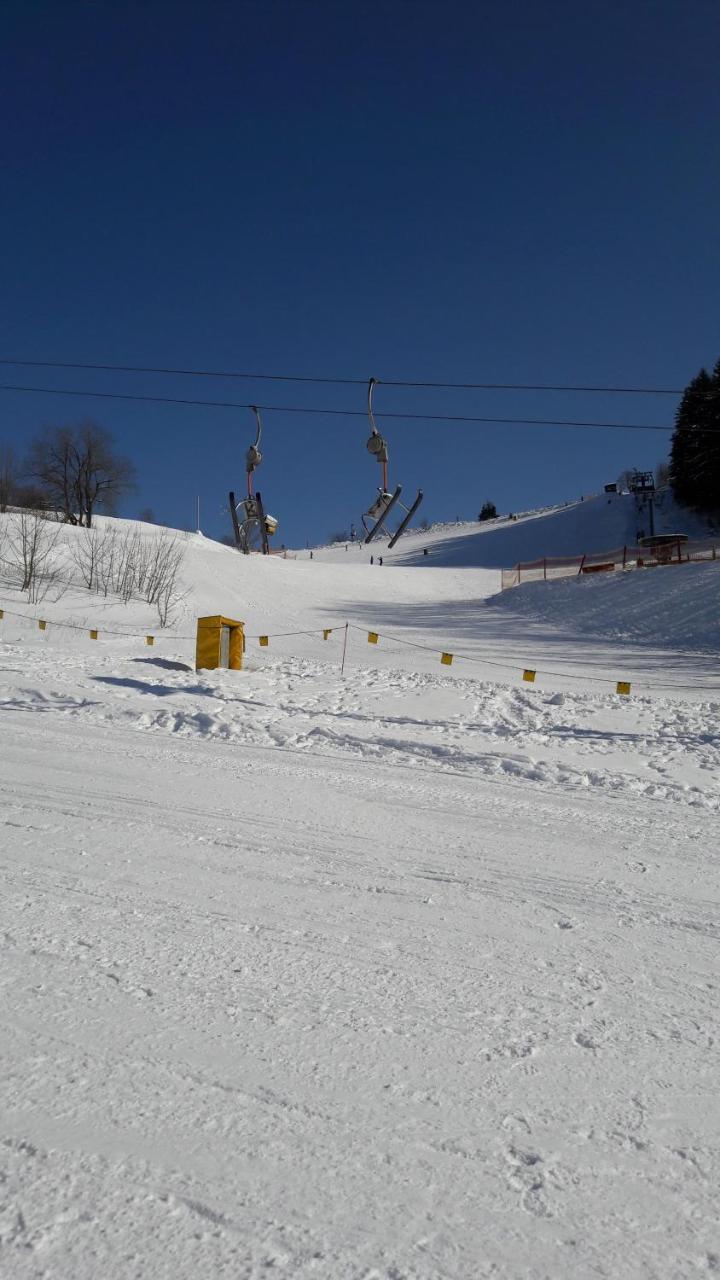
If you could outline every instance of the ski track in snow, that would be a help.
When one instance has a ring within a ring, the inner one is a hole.
[[[518,779],[544,786],[634,794],[718,810],[720,803],[720,779],[717,772],[720,702],[682,704],[645,698],[626,703],[616,695],[554,694],[508,688],[477,681],[392,671],[360,671],[350,683],[341,682],[334,668],[302,660],[278,660],[259,672],[245,672],[240,693],[237,678],[171,671],[137,677],[135,661],[107,660],[107,674],[98,674],[98,662],[74,665],[72,688],[39,687],[54,676],[55,663],[34,651],[27,668],[36,663],[36,684],[20,687],[0,700],[0,709],[70,716],[92,723],[118,723],[142,730],[316,753],[321,752],[415,767],[465,772],[477,776]],[[443,713],[433,717],[433,701],[442,701]]]
[[[37,650],[3,678],[2,721],[17,748],[0,784],[3,840],[3,1085],[1,1257],[12,1277],[179,1276],[435,1277],[708,1274],[715,1264],[714,1185],[720,1165],[717,1127],[710,1124],[716,1092],[718,899],[714,704],[624,703],[613,696],[560,695],[394,672],[361,671],[344,683],[317,663],[285,661],[239,677],[141,668],[125,657],[73,661],[66,670]],[[705,783],[679,781],[683,769]]]
[[[412,667],[413,653],[371,655],[377,667],[363,666],[357,646],[344,679],[334,659],[265,654],[239,674],[183,670],[188,651],[170,638],[141,657],[126,646],[6,630],[0,648],[0,949],[0,1275],[16,1280],[183,1280],[198,1276],[288,1280],[663,1279],[720,1273],[718,1080],[720,695],[620,698],[611,692],[516,686]],[[291,565],[240,565],[248,584],[277,577],[275,616],[281,617]],[[683,655],[689,685],[709,660]],[[565,652],[580,665],[587,655],[564,635]],[[208,551],[207,564],[237,565],[221,551]],[[618,664],[628,653],[615,641],[606,652]]]

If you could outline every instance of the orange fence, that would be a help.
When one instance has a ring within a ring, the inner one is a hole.
[[[713,539],[690,541],[679,540],[645,547],[626,546],[575,557],[547,557],[533,561],[519,563],[512,568],[502,570],[502,589],[517,586],[522,582],[554,579],[563,577],[600,573],[617,569],[631,569],[720,559],[720,537]]]

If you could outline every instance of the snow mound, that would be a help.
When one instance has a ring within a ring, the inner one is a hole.
[[[720,652],[720,562],[668,566],[591,576],[576,576],[553,581],[526,583],[505,592],[492,602],[507,615],[544,623],[568,633],[585,634],[634,645],[672,646],[714,653]]]

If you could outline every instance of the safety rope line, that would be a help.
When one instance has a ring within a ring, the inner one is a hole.
[[[385,639],[400,645],[406,645],[439,656],[513,672],[521,672],[523,676],[546,675],[555,678],[577,680],[603,684],[613,683],[608,677],[595,677],[590,675],[556,671],[539,667],[530,668],[477,656],[464,654],[455,650],[442,650],[375,630],[371,630],[357,624],[347,623],[351,629],[381,639]],[[633,686],[644,690],[671,689],[720,693],[720,687],[694,684],[690,685],[670,683],[660,684],[639,684],[633,680]],[[620,684],[627,683],[620,680]]]
[[[76,630],[86,632],[90,631],[99,632],[106,635],[113,635],[131,639],[147,638],[148,633],[130,632],[117,630],[107,627],[90,627],[76,623],[64,622],[42,618],[38,615],[30,615],[9,609],[3,605],[0,609],[0,615],[4,615],[21,618],[25,620],[32,621],[59,628]],[[195,637],[176,637],[171,638],[184,639]]]
[[[506,662],[481,656],[471,655],[453,650],[444,650],[387,633],[370,629],[362,625],[348,622],[340,625],[275,633],[244,633],[245,640],[258,640],[262,648],[267,646],[269,640],[302,636],[312,637],[321,635],[325,641],[334,633],[348,629],[365,634],[373,645],[381,638],[401,646],[414,648],[440,658],[443,665],[451,665],[454,659],[476,665],[514,673],[520,673],[525,681],[533,684],[536,675],[606,685],[614,683],[609,677],[601,677],[539,667],[525,667],[518,663]],[[0,610],[0,621],[5,615],[38,623],[44,631],[49,626],[89,633],[97,640],[100,634],[132,639],[141,639],[153,645],[158,635],[152,633],[124,631],[109,627],[90,627],[76,623],[55,621],[9,609],[2,606]],[[615,682],[616,692],[628,696],[631,687],[645,691],[688,691],[720,695],[720,687],[714,686],[668,682],[661,684],[619,680]],[[196,641],[196,636],[168,632],[160,638],[172,641]]]
[[[129,639],[138,638],[145,638],[147,632],[127,631],[120,630],[104,626],[93,628],[76,623],[64,622],[41,618],[40,615],[30,615],[2,606],[2,613],[11,616],[34,622],[45,621],[47,625],[81,631],[95,630],[107,635],[114,635]],[[315,629],[304,629],[279,633],[244,633],[246,639],[259,639],[261,634],[269,639],[291,637],[301,635],[313,636],[321,634],[325,631],[331,632],[334,628],[324,628],[320,627]],[[163,637],[169,640],[177,640],[196,641],[196,635],[186,635],[168,631]]]
[[[371,633],[398,644],[411,646],[437,655],[444,652],[456,659],[468,662],[489,666],[508,671],[527,671],[528,667],[495,661],[485,658],[461,653],[456,650],[444,651],[385,633],[375,631]],[[533,670],[538,674],[551,675],[560,678],[583,679],[600,683],[609,683],[606,677],[576,676],[566,672],[556,672],[535,667]],[[367,628],[352,624],[348,624],[352,629],[364,632]]]

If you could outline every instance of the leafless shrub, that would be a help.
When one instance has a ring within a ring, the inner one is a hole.
[[[107,540],[107,531],[92,527],[81,530],[78,537],[71,545],[73,559],[85,587],[92,591],[100,591],[99,568],[104,552],[104,546]]]
[[[164,533],[146,544],[147,555],[144,566],[144,577],[141,590],[144,598],[150,603],[154,603],[162,596],[175,593],[178,576],[185,554],[185,549],[174,536]]]
[[[117,529],[110,528],[91,531],[98,534],[94,558],[95,590],[102,595],[117,594],[126,604],[136,594],[135,589],[137,577],[136,563],[140,550],[140,536],[129,532],[120,533]],[[86,582],[90,567],[88,561],[90,553],[86,548],[85,553],[86,561]]]
[[[22,591],[27,591],[31,602],[36,603],[47,596],[50,590],[62,587],[60,575],[52,566],[52,555],[60,532],[36,513],[23,511],[15,519],[7,538],[10,565],[17,575],[17,584]]]
[[[186,596],[186,592],[177,591],[172,584],[167,583],[156,597],[154,602],[157,608],[159,624],[163,629],[172,624],[176,617],[179,608]]]
[[[118,537],[115,549],[113,589],[126,604],[135,597],[141,595],[140,584],[144,551],[143,540],[138,531],[128,532]]]
[[[161,626],[167,626],[176,606],[182,598],[177,587],[179,573],[186,550],[176,535],[163,531],[155,537],[145,537],[137,530],[120,531],[113,528],[100,528],[96,526],[79,532],[73,551],[75,564],[86,587],[103,595],[116,594],[125,604],[134,599],[141,599],[157,606]]]
[[[96,573],[97,573],[97,591],[105,596],[113,592],[116,574],[116,562],[118,558],[118,544],[120,540],[117,531],[113,529],[107,531],[103,539],[100,553],[98,557]]]
[[[67,591],[68,585],[57,570],[51,568],[36,575],[30,588],[28,594],[29,601],[34,604],[38,603],[48,597],[54,602],[62,598]]]

